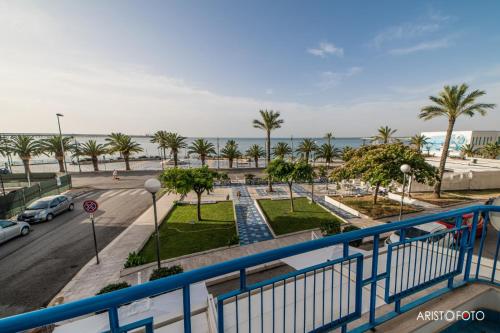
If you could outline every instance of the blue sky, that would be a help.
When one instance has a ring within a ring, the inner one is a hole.
[[[473,87],[487,90],[484,101],[500,104],[500,43],[499,2],[442,1],[424,2],[402,1],[149,1],[0,1],[1,75],[5,78],[0,85],[0,108],[2,112],[2,131],[54,131],[54,112],[62,112],[66,115],[64,127],[67,131],[101,133],[118,130],[135,134],[149,133],[159,129],[176,131],[189,136],[257,136],[261,134],[250,126],[259,109],[280,109],[286,123],[277,135],[318,136],[331,130],[338,136],[369,136],[382,124],[397,128],[400,135],[411,135],[420,131],[443,129],[444,121],[423,122],[417,119],[418,109],[427,103],[428,95],[437,93],[444,84],[468,83]],[[487,117],[458,122],[458,129],[500,129],[500,110],[494,110]]]

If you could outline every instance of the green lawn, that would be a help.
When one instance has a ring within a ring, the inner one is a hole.
[[[466,193],[460,194],[458,191],[455,193],[442,192],[440,198],[434,198],[433,192],[417,193],[412,193],[412,198],[426,202],[437,206],[444,207],[451,206],[459,204],[466,203],[469,201],[473,200],[473,198],[468,196],[471,195]]]
[[[196,205],[178,205],[174,207],[166,219],[160,226],[160,255],[162,259],[167,259],[220,247],[228,245],[228,241],[236,236],[236,231],[232,201],[224,201],[213,204],[204,204],[201,206],[202,222],[191,223],[196,220]],[[147,262],[151,262],[156,260],[156,249],[154,233],[140,252]]]
[[[258,201],[268,221],[276,235],[281,235],[304,230],[308,230],[320,227],[322,223],[335,220],[342,221],[316,204],[311,204],[307,198],[294,198],[295,211],[292,213],[290,210],[290,200],[278,200],[262,199]]]
[[[370,194],[365,196],[355,197],[344,197],[336,196],[332,198],[362,213],[375,219],[387,217],[394,216],[399,214],[400,207],[400,203],[396,201],[384,198],[379,196],[377,202],[377,204],[373,205],[373,198]],[[403,214],[418,212],[423,210],[422,208],[406,204],[403,207]]]

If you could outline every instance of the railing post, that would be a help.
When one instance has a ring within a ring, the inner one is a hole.
[[[478,256],[478,260],[476,270],[475,278],[478,279],[482,255],[484,244],[485,239],[487,234],[487,225],[489,221],[489,214],[485,214],[483,221],[481,236],[479,251],[477,255]]]
[[[475,240],[476,232],[478,221],[479,212],[477,210],[475,213],[474,211],[473,221],[469,238],[467,249],[467,260],[464,273],[464,281],[470,280],[469,279],[470,272],[471,266],[473,253]],[[468,228],[465,229],[468,230]]]
[[[401,301],[402,300],[398,299],[395,302],[395,312],[400,313],[401,311]],[[404,242],[406,237],[405,236],[405,230],[403,227],[400,231],[400,236],[399,240],[400,242]],[[401,272],[401,284],[400,293],[402,290],[402,283],[404,268],[404,254],[402,257],[402,262],[401,267],[402,265]],[[396,277],[397,278],[398,272],[398,262],[396,262],[396,266],[395,273]],[[397,289],[397,280],[396,278],[395,282],[395,292]],[[404,250],[406,245],[407,244],[403,243],[403,252]],[[398,249],[398,255],[399,253],[399,247]],[[386,272],[387,275],[390,272]]]
[[[493,270],[492,273],[491,282],[493,282],[495,281],[496,269],[497,264],[500,245],[500,231],[498,231],[497,234],[497,239],[496,250],[494,258]]]
[[[117,307],[112,307],[108,309],[109,324],[110,330],[111,333],[119,333],[119,318],[118,314]]]
[[[456,242],[458,242],[454,245],[455,247],[460,246],[460,251],[462,242],[463,234],[461,234],[462,231],[457,229],[456,234],[457,235]],[[455,228],[458,229],[462,226],[462,216],[457,216],[455,222]],[[448,281],[447,287],[451,289],[453,286],[454,277],[453,276],[449,278]],[[460,244],[458,244],[459,236],[460,238]]]
[[[240,270],[240,290],[242,290],[242,291],[246,289],[246,268],[245,270],[244,268]]]
[[[224,331],[224,309],[223,311],[224,301],[222,300],[218,300],[217,308],[218,316],[217,321],[218,333],[223,333]]]
[[[184,326],[184,332],[187,333],[191,333],[191,319],[190,298],[190,285],[188,285],[183,287],[183,306]]]
[[[369,320],[370,324],[375,324],[375,316],[376,296],[377,298],[376,291],[377,285],[378,265],[379,243],[379,234],[374,236],[373,243],[372,265],[371,270],[371,278],[370,301],[370,307]]]

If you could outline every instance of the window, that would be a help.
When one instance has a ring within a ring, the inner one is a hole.
[[[52,201],[50,205],[50,208],[54,208],[58,206],[59,202],[56,198],[55,200]]]
[[[59,204],[60,203],[62,203],[66,201],[68,199],[64,196],[60,196],[62,197],[58,197]]]
[[[17,223],[10,221],[0,221],[0,227],[3,229],[10,227],[15,225]]]

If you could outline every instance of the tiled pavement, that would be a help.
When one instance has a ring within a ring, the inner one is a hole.
[[[235,209],[239,235],[240,239],[240,245],[245,245],[271,239],[273,238],[270,230],[257,209],[253,200],[248,192],[246,185],[241,185],[232,187],[233,195],[233,200]],[[239,191],[241,196],[238,200],[237,193]]]
[[[314,195],[314,200],[335,214],[345,219],[350,219],[359,218],[354,215],[344,210],[334,206],[329,203],[325,201],[323,196],[320,196]],[[293,191],[298,194],[304,196],[304,195],[308,197],[309,198],[311,198],[311,193],[298,184],[293,184],[292,187]]]

